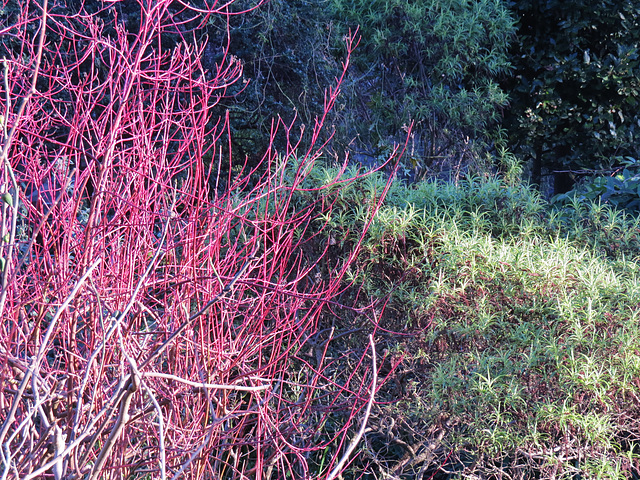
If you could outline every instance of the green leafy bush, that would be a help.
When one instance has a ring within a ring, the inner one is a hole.
[[[635,2],[607,0],[546,0],[538,2],[518,0],[513,2],[514,13],[519,17],[518,41],[513,44],[512,59],[516,74],[505,86],[512,98],[512,108],[505,124],[518,153],[532,161],[532,182],[539,184],[543,174],[554,170],[605,169],[620,165],[615,161],[622,156],[639,157],[638,139],[640,82],[637,72],[640,65],[637,40],[640,35],[640,13]]]
[[[551,223],[566,237],[574,242],[585,245],[602,255],[613,260],[629,260],[637,262],[640,258],[640,216],[631,214],[623,210],[619,210],[609,205],[594,201],[585,200],[576,195],[572,197],[556,211]]]
[[[380,477],[415,478],[437,476],[443,467],[453,476],[532,478],[579,475],[583,478],[629,478],[639,473],[639,434],[636,419],[640,389],[635,380],[640,369],[638,323],[640,291],[637,283],[640,231],[638,219],[608,206],[581,202],[555,213],[536,190],[526,186],[511,186],[499,178],[469,178],[457,183],[431,181],[407,185],[394,181],[363,242],[353,282],[364,287],[359,296],[375,299],[385,306],[376,325],[385,332],[387,360],[401,362],[388,385],[397,385],[380,391],[374,418],[368,423],[367,447],[354,467],[356,473],[365,464]],[[385,186],[385,176],[377,174],[356,179],[340,192],[329,234],[343,239],[364,220],[356,210]],[[312,174],[308,180],[323,178]]]
[[[617,169],[615,175],[605,176],[596,176],[589,178],[576,188],[564,194],[556,195],[551,201],[559,206],[584,202],[599,202],[610,205],[618,209],[625,209],[630,212],[640,212],[640,164],[636,159],[628,157],[620,162],[626,166]]]
[[[348,99],[345,122],[360,139],[363,145],[375,148],[384,145],[389,138],[401,137],[409,124],[415,122],[415,148],[411,160],[416,166],[432,167],[453,162],[459,164],[477,154],[477,148],[489,139],[491,129],[499,118],[501,109],[507,104],[507,97],[497,83],[510,70],[507,51],[515,31],[514,22],[506,3],[501,0],[484,0],[473,2],[462,0],[423,0],[412,2],[401,0],[332,0],[330,4],[337,31],[342,34],[360,25],[362,40],[354,61],[356,67],[351,88],[346,91]]]

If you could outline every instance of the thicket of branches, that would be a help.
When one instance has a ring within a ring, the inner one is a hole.
[[[212,118],[211,111],[241,74],[242,64],[227,53],[228,38],[216,40],[211,48],[198,33],[212,15],[228,16],[228,4],[191,6],[167,0],[137,1],[137,16],[126,2],[110,2],[99,12],[24,1],[5,9],[0,34],[6,57],[2,74],[1,231],[0,352],[0,478],[229,478],[333,478],[347,460],[350,427],[358,426],[375,392],[375,349],[373,377],[367,346],[326,359],[331,338],[321,321],[337,313],[339,295],[350,286],[343,281],[358,247],[343,261],[327,259],[328,243],[319,235],[335,201],[335,189],[318,187],[315,203],[300,206],[291,200],[323,148],[317,141],[325,116],[318,119],[308,135],[309,149],[289,139],[284,150],[267,149],[258,173],[232,163],[228,118]],[[295,126],[274,120],[271,137],[290,139]],[[324,115],[332,109],[343,77],[325,95]],[[213,50],[218,61],[205,69],[202,55]],[[331,264],[327,275],[320,275],[319,264]],[[347,37],[348,54],[357,41]],[[372,216],[380,204],[370,205]]]

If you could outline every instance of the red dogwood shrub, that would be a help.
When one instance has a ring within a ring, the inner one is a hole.
[[[1,264],[0,321],[0,468],[3,478],[325,478],[336,476],[336,464],[347,448],[347,431],[360,420],[376,386],[366,345],[357,352],[343,352],[353,366],[325,357],[330,342],[319,341],[319,322],[345,289],[344,275],[357,253],[357,246],[324,276],[318,267],[330,245],[322,236],[323,221],[334,207],[335,189],[317,188],[317,201],[304,206],[295,201],[296,191],[321,153],[320,134],[325,118],[318,119],[305,145],[291,139],[284,150],[268,149],[260,166],[248,171],[230,151],[228,118],[213,115],[215,105],[242,73],[241,61],[226,54],[227,39],[205,39],[200,32],[210,15],[229,15],[229,2],[194,5],[166,0],[99,3],[100,7],[60,1],[49,7],[25,0],[18,5],[5,0],[0,35],[5,56],[2,78]],[[274,120],[272,138],[289,135],[294,127]],[[342,78],[326,93],[325,114],[333,107]],[[316,452],[330,452],[321,466]],[[357,42],[346,38],[349,54]]]

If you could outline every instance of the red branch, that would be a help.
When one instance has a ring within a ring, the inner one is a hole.
[[[228,39],[220,45],[221,60],[207,72],[201,60],[206,45],[194,40],[211,15],[229,16],[229,1],[198,9],[170,0],[139,1],[139,20],[134,33],[124,28],[134,20],[120,18],[120,1],[105,2],[104,10],[91,15],[83,9],[73,14],[60,7],[49,12],[45,41],[38,42],[43,12],[25,0],[12,24],[0,28],[8,66],[2,84],[5,163],[0,179],[1,193],[10,193],[16,201],[3,207],[0,255],[6,260],[0,326],[0,469],[4,478],[128,478],[133,476],[207,478],[309,478],[308,461],[317,450],[349,443],[346,434],[374,393],[362,381],[368,368],[363,348],[353,359],[361,374],[348,371],[337,381],[338,367],[323,355],[305,364],[296,355],[315,333],[326,305],[336,305],[345,286],[342,278],[357,254],[358,245],[334,271],[320,280],[316,275],[328,249],[317,233],[334,206],[333,185],[315,190],[318,201],[308,206],[297,202],[303,181],[321,153],[320,134],[345,74],[327,92],[324,115],[317,121],[305,150],[298,159],[299,145],[289,143],[283,154],[270,147],[259,169],[239,173],[231,150],[229,117],[215,118],[213,108],[242,74],[242,63],[228,54]],[[344,422],[321,436],[321,427],[333,412]],[[273,135],[293,127],[274,120]],[[355,35],[347,38],[348,55],[358,42]],[[372,204],[371,217],[380,204]]]

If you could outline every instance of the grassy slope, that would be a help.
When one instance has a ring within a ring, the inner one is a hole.
[[[592,478],[628,478],[639,473],[640,409],[640,228],[636,219],[597,205],[576,205],[553,214],[531,189],[494,180],[470,180],[459,184],[425,183],[411,187],[395,184],[387,196],[385,208],[377,216],[360,259],[360,275],[370,297],[391,296],[379,326],[396,334],[379,331],[381,354],[400,362],[378,395],[378,405],[359,459],[371,461],[369,478],[385,478],[384,473],[403,478],[504,478]],[[339,198],[344,210],[332,219],[333,235],[340,245],[361,222],[360,211],[369,198],[382,190],[383,179],[374,175],[344,188]]]

